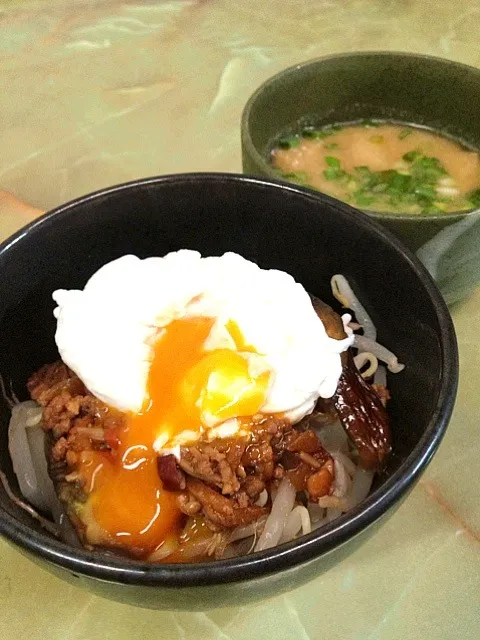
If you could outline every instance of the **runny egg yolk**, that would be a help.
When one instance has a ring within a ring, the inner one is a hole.
[[[163,489],[157,470],[157,453],[152,445],[160,436],[165,442],[164,447],[182,432],[190,432],[192,440],[196,440],[212,421],[217,424],[231,418],[252,416],[257,413],[265,402],[271,379],[271,371],[250,372],[248,359],[239,351],[254,352],[244,341],[238,326],[230,321],[226,326],[238,350],[220,349],[206,351],[204,346],[215,322],[214,318],[200,317],[188,317],[173,321],[160,332],[154,344],[147,385],[148,398],[141,413],[130,416],[117,435],[120,446],[108,453],[96,453],[84,470],[89,479],[90,491],[89,502],[96,524],[103,530],[114,545],[128,548],[141,557],[146,557],[161,546],[167,538],[178,531],[181,524],[181,514],[176,503],[176,495]]]

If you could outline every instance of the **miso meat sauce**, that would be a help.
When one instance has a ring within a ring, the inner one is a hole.
[[[318,190],[363,209],[381,212],[398,212],[414,214],[452,212],[472,209],[480,206],[480,154],[450,139],[430,131],[406,125],[370,121],[356,124],[336,125],[317,129],[312,127],[304,128],[301,132],[278,139],[271,153],[271,163],[280,173],[283,178]]]

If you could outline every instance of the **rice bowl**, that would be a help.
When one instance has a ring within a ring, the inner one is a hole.
[[[265,268],[285,270],[310,293],[332,306],[338,304],[331,292],[330,277],[343,272],[378,331],[377,344],[386,345],[406,368],[400,373],[387,376],[391,398],[389,409],[394,437],[393,452],[363,503],[308,534],[266,550],[233,558],[207,562],[154,564],[105,552],[91,551],[62,542],[41,527],[0,489],[0,533],[28,556],[58,576],[105,597],[144,607],[199,610],[258,600],[298,586],[337,563],[368,537],[402,501],[434,454],[445,431],[453,406],[457,381],[456,343],[450,316],[433,282],[418,261],[388,233],[344,204],[293,186],[235,175],[189,174],[146,180],[109,189],[61,207],[26,228],[0,247],[0,372],[21,401],[27,400],[26,381],[39,367],[58,358],[51,292],[60,288],[79,289],[100,266],[130,252],[142,257],[163,255],[184,247],[211,256],[233,251]],[[2,403],[0,467],[17,499],[21,494],[8,456],[7,433],[10,409]],[[305,521],[299,508],[292,517],[292,530]],[[365,261],[364,247],[374,241],[376,249]],[[342,456],[340,460],[349,475],[349,464]]]

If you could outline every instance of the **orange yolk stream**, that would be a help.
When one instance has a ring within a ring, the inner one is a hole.
[[[96,523],[105,533],[110,543],[127,549],[141,557],[146,557],[161,546],[168,538],[179,533],[182,521],[182,515],[176,504],[176,494],[163,489],[157,470],[157,453],[152,446],[159,436],[166,440],[162,448],[167,448],[175,437],[185,431],[190,432],[192,440],[197,439],[205,429],[208,418],[217,424],[234,417],[248,417],[258,413],[265,401],[271,380],[271,373],[267,371],[254,375],[250,373],[247,359],[239,352],[255,353],[254,349],[245,344],[238,326],[230,320],[226,326],[238,350],[220,349],[205,352],[204,345],[215,322],[212,318],[194,317],[175,320],[160,331],[155,343],[147,383],[148,398],[141,413],[131,416],[117,433],[119,447],[109,452],[87,452],[83,458],[82,470],[90,492],[88,500]]]

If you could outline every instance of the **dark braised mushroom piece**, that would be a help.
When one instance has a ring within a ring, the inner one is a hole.
[[[377,393],[362,377],[355,365],[351,351],[342,354],[343,368],[334,398],[335,406],[342,425],[358,452],[361,465],[365,468],[373,470],[379,470],[392,450],[389,417]]]
[[[342,371],[334,398],[334,405],[342,425],[358,452],[361,465],[365,468],[373,470],[380,470],[392,449],[389,417],[381,400],[374,388],[363,379],[354,362],[351,350],[342,353]],[[329,337],[340,340],[346,337],[342,319],[326,304],[315,297],[312,302],[316,312],[322,321]]]

